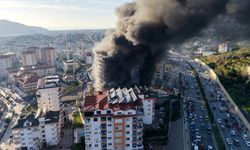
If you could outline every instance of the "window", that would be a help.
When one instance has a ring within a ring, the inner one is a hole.
[[[115,143],[122,143],[122,139],[115,139]]]
[[[95,144],[95,147],[98,147],[98,144]]]
[[[131,113],[133,112],[128,112],[129,115],[133,114]]]
[[[122,130],[122,126],[116,126],[115,129],[118,130]]]
[[[101,121],[106,121],[106,117],[101,117]]]
[[[94,121],[98,121],[98,118],[94,118]]]
[[[111,144],[113,143],[108,143],[109,146],[113,145]]]
[[[129,147],[130,145],[131,144],[126,144],[126,147]]]
[[[111,114],[111,110],[107,110],[106,112],[107,114]]]
[[[113,138],[112,137],[108,137],[109,140]]]
[[[115,123],[122,123],[124,121],[121,119],[115,119]]]
[[[116,132],[115,135],[115,137],[119,137],[122,136],[122,132]]]
[[[126,137],[126,140],[130,140],[129,136],[127,139]]]
[[[121,115],[122,115],[122,112],[119,112],[116,114]]]
[[[98,111],[95,113],[100,114],[101,114],[101,111]]]
[[[126,128],[129,128],[130,126],[131,125],[126,125]]]
[[[112,118],[111,117],[107,117],[108,122],[109,121],[112,121]]]
[[[108,124],[109,127],[113,125],[112,124]]]
[[[130,131],[126,131],[126,134],[130,134]]]

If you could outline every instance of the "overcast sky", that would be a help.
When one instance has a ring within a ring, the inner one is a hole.
[[[115,13],[115,9],[120,5],[126,2],[134,1],[132,0],[0,0],[0,19],[5,19],[21,23],[28,25],[44,27],[50,29],[85,29],[106,28],[110,28],[115,26],[116,18]]]

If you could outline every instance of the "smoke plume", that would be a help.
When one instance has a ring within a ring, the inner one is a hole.
[[[116,12],[118,17],[117,25],[115,30],[107,34],[104,40],[94,48],[94,57],[93,71],[95,78],[95,87],[98,91],[112,87],[133,85],[133,74],[131,77],[131,72],[138,71],[139,79],[139,84],[145,85],[150,83],[155,70],[155,64],[164,56],[169,44],[174,43],[181,43],[198,33],[203,28],[207,26],[211,20],[219,14],[228,14],[236,17],[241,16],[239,19],[243,22],[247,22],[248,9],[245,12],[239,8],[246,7],[239,4],[241,0],[171,0],[139,0],[125,4],[118,8]],[[249,0],[242,0],[245,3],[249,5]]]

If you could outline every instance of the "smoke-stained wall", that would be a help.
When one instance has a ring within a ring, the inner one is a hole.
[[[227,14],[240,20],[240,22],[249,23],[249,12],[250,0],[138,0],[131,3],[127,3],[118,8],[116,12],[118,17],[117,25],[115,31],[109,32],[103,41],[95,47],[94,52],[95,57],[93,67],[93,71],[95,78],[95,84],[96,90],[101,90],[112,87],[125,86],[132,84],[131,71],[139,67],[139,73],[140,84],[145,85],[150,83],[155,70],[155,64],[164,57],[168,45],[172,43],[181,43],[198,33],[203,28],[207,26],[211,20],[219,14]]]

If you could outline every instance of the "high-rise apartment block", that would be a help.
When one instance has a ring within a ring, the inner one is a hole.
[[[60,123],[60,112],[58,111],[49,111],[44,114],[38,114],[32,113],[28,115],[20,117],[17,122],[12,129],[12,137],[15,148],[17,150],[25,149],[30,150],[39,150],[44,145],[49,146],[56,145],[59,143],[60,139],[61,128]]]
[[[35,53],[35,51],[28,50],[24,52],[22,52],[22,60],[23,66],[33,66],[37,65],[37,61]]]
[[[44,110],[59,111],[61,107],[61,100],[59,96],[60,88],[59,77],[57,76],[47,76],[38,80],[37,89],[37,104],[39,109]]]
[[[85,97],[84,111],[85,121],[85,135],[86,149],[91,150],[100,150],[104,149],[109,150],[138,150],[143,149],[142,139],[143,133],[143,126],[144,120],[148,123],[152,123],[153,115],[153,109],[151,109],[151,104],[153,108],[153,99],[149,99],[145,100],[143,95],[137,87],[128,89],[124,88],[112,89],[108,91],[104,92],[96,92],[94,95]],[[150,103],[150,110],[147,108]],[[145,117],[149,118],[150,119],[145,119]],[[147,115],[145,116],[145,110]],[[152,116],[149,116],[150,112]]]
[[[2,53],[4,54],[0,54],[0,77],[7,76],[8,73],[7,70],[8,69],[13,67],[13,63],[15,55],[14,53]]]
[[[20,116],[20,117],[17,121],[13,127],[12,132],[13,138],[12,138],[15,145],[15,149],[20,150],[18,149],[37,150],[42,148],[40,147],[57,145],[60,141],[62,122],[63,124],[61,109],[61,101],[59,96],[60,88],[59,80],[58,76],[47,76],[38,80],[37,89],[37,96],[38,110],[35,114],[34,112],[24,115]]]

